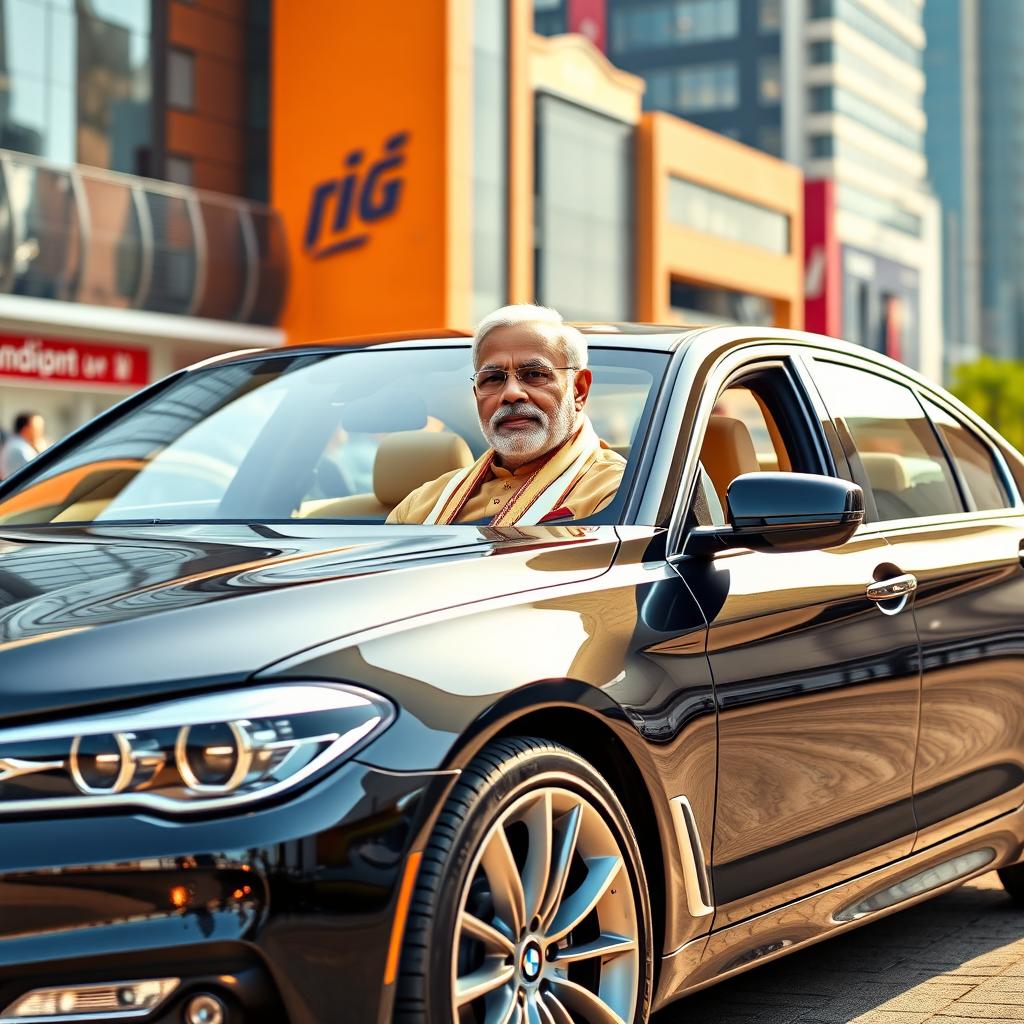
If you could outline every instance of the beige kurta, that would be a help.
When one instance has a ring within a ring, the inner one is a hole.
[[[611,502],[617,492],[626,463],[622,456],[603,446],[597,453],[593,463],[561,504],[571,510],[572,516],[557,517],[558,522],[584,518],[599,511]],[[540,467],[537,460],[511,472],[499,466],[492,466],[489,476],[465,504],[456,522],[478,522],[496,515],[515,489]],[[423,523],[447,484],[460,470],[455,470],[417,488],[391,511],[387,523],[404,524]]]

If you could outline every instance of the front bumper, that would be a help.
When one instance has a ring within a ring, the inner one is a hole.
[[[352,760],[312,788],[278,805],[218,819],[170,821],[132,814],[38,820],[9,820],[0,824],[0,1012],[27,991],[47,987],[177,976],[182,984],[152,1015],[133,1018],[151,1024],[181,1024],[184,1003],[198,992],[214,993],[228,1006],[230,1024],[316,1024],[334,1020],[388,1021],[395,987],[383,984],[402,870],[411,851],[419,849],[457,773],[391,773]],[[112,1024],[118,1017],[89,1016],[98,1024]]]

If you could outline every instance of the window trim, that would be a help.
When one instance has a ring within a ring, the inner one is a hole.
[[[696,440],[703,441],[714,405],[722,391],[732,383],[759,370],[779,369],[788,379],[805,428],[810,448],[823,475],[839,477],[832,453],[819,422],[813,399],[807,392],[804,376],[800,371],[798,351],[790,343],[763,339],[729,353],[709,372],[703,383],[691,434],[680,439],[673,459],[678,458],[681,447],[685,460],[668,524],[667,559],[670,563],[686,556],[687,525],[699,480],[697,470],[701,445]]]

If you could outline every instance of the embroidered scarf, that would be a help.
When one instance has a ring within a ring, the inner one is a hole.
[[[567,496],[590,467],[602,444],[586,416],[575,435],[561,446],[538,470],[526,477],[520,487],[512,493],[505,504],[490,521],[490,526],[497,527],[514,525],[525,526],[535,525],[554,510],[559,509]],[[428,524],[448,525],[455,522],[467,502],[490,473],[495,453],[491,448],[472,465],[454,476],[447,484],[424,522]]]

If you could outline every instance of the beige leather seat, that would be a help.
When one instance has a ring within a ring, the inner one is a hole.
[[[897,496],[910,488],[911,482],[904,463],[900,456],[892,453],[878,452],[860,452],[860,458],[866,475],[873,491],[885,491]]]
[[[421,485],[452,471],[471,465],[474,461],[472,453],[463,438],[450,432],[406,431],[391,434],[382,441],[375,455],[373,473],[373,493],[353,495],[324,501],[303,503],[302,517],[330,518],[385,516],[410,493]]]
[[[739,475],[760,471],[757,455],[748,429],[741,420],[714,414],[710,419],[703,443],[700,459],[713,484],[723,508],[727,508],[727,492],[729,484]]]

